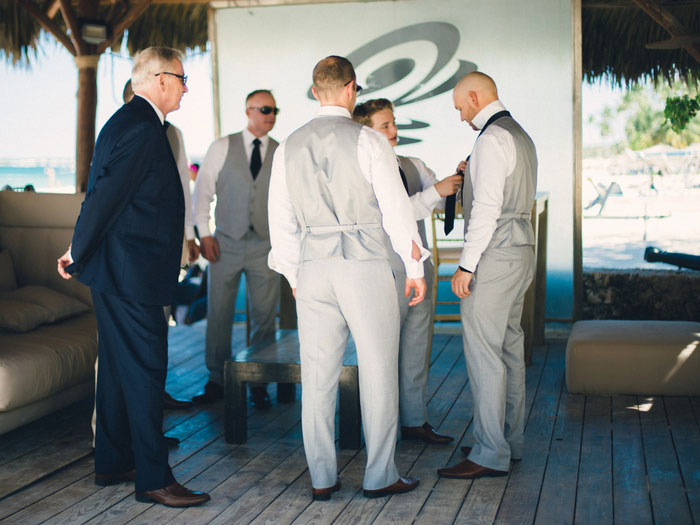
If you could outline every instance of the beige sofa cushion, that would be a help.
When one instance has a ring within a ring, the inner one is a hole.
[[[51,312],[46,308],[38,304],[30,303],[9,298],[7,299],[0,297],[0,330],[15,332],[27,332],[47,322],[51,316]]]
[[[20,334],[0,333],[0,412],[20,407],[56,393],[93,377],[95,360],[97,355],[97,342],[96,319],[92,312],[55,324],[42,326],[31,332]]]
[[[16,286],[16,281],[13,263],[9,250],[0,250],[0,292],[15,290]]]
[[[89,306],[76,299],[46,287],[32,285],[8,292],[4,292],[0,293],[0,299],[8,299],[16,301],[20,301],[44,307],[49,312],[47,322],[52,323],[90,310]]]
[[[573,326],[566,348],[566,382],[569,392],[606,395],[623,394],[656,395],[700,395],[700,323],[677,321],[611,321],[578,321]]]

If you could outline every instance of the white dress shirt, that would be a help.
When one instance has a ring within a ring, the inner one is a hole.
[[[368,127],[364,126],[360,132],[357,147],[360,170],[373,189],[382,215],[382,226],[389,236],[393,247],[404,263],[408,278],[419,278],[423,276],[423,261],[431,254],[422,245],[417,229],[413,210],[410,201],[396,196],[406,194],[397,169],[396,156],[390,144],[382,134]],[[285,159],[286,139],[276,149],[272,167],[268,203],[270,237],[272,248],[268,256],[268,267],[284,275],[292,288],[296,288],[299,267],[301,234],[292,202],[287,188]],[[350,119],[351,115],[345,108],[334,106],[321,106],[315,118],[327,116],[340,116]],[[411,258],[412,240],[421,248],[421,260],[417,261]]]
[[[421,184],[421,189],[422,190],[409,197],[413,206],[416,220],[424,219],[430,216],[433,210],[442,202],[441,208],[444,208],[444,197],[441,197],[438,192],[434,187],[438,180],[434,172],[426,166],[424,162],[418,158],[405,156],[414,166],[418,172]]]
[[[192,241],[195,237],[195,233],[193,219],[192,201],[191,197],[189,173],[189,166],[186,155],[182,133],[176,126],[170,124],[168,131],[172,130],[175,138],[177,155],[175,159],[177,166],[183,190],[185,205],[185,238]]]
[[[505,180],[514,172],[516,161],[516,148],[512,135],[501,127],[490,125],[476,141],[469,162],[469,168],[474,197],[463,249],[460,260],[460,266],[471,271],[475,271],[482,254],[487,247],[496,228],[503,204]],[[480,130],[492,115],[505,109],[500,101],[496,100],[485,107],[475,116],[472,123]]]
[[[225,136],[214,141],[208,150],[198,172],[193,195],[194,207],[194,222],[198,229],[200,237],[211,236],[209,225],[211,204],[215,195],[218,178],[228,154],[229,138]],[[255,137],[247,128],[242,131],[242,136],[247,162],[249,166]],[[260,147],[261,159],[264,159],[269,142],[269,136],[258,137],[261,142]]]

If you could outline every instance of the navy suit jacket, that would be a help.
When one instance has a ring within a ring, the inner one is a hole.
[[[177,284],[184,232],[184,196],[176,164],[164,130],[155,111],[145,99],[135,95],[131,102],[121,107],[108,121],[102,129],[97,139],[89,176],[88,190],[75,227],[71,250],[73,263],[66,269],[81,282],[100,292],[151,305],[172,304]]]

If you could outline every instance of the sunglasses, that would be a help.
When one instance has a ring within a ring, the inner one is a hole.
[[[363,88],[363,87],[357,84],[355,80],[355,85],[356,93],[359,95]],[[350,80],[344,84],[344,87],[354,81],[354,79],[352,79]]]
[[[280,108],[269,106],[264,106],[260,107],[249,107],[246,109],[253,109],[258,110],[261,114],[266,115],[273,113],[276,115],[280,113]]]

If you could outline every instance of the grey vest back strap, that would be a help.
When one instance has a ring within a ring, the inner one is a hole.
[[[335,257],[354,260],[389,259],[389,240],[381,225],[381,213],[371,185],[365,178],[359,166],[357,144],[362,126],[345,117],[323,116],[314,119],[289,136],[285,148],[285,167],[287,187],[302,234],[301,261],[308,261]]]

